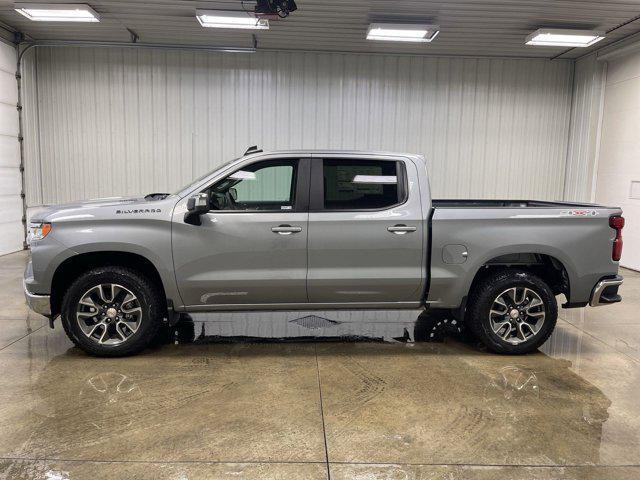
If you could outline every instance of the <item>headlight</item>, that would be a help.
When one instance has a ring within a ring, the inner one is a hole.
[[[27,239],[27,243],[30,245],[32,242],[42,240],[48,235],[52,228],[51,223],[30,223]]]

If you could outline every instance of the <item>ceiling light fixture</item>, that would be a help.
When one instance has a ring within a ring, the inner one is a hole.
[[[204,10],[196,10],[196,17],[199,23],[204,27],[234,29],[260,29],[264,30],[269,29],[269,20],[256,17],[253,12],[245,11]]]
[[[15,3],[14,6],[15,11],[33,21],[54,22],[100,22],[100,17],[88,4],[46,4],[24,3]]]
[[[541,28],[530,34],[526,39],[526,45],[545,46],[587,47],[605,38],[605,34],[599,31],[566,29],[555,29]]]
[[[439,32],[439,25],[411,24],[374,23],[370,23],[367,33],[366,40],[409,42],[428,43],[435,39]]]

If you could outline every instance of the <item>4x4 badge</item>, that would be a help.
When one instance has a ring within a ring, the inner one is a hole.
[[[568,216],[597,216],[598,214],[599,213],[595,210],[567,210],[565,211],[561,211],[561,215]]]

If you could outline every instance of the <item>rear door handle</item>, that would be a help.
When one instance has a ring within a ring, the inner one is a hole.
[[[398,225],[391,226],[387,228],[388,231],[397,235],[404,235],[404,234],[416,231],[418,229],[414,226],[409,226],[402,224],[396,224]]]
[[[298,233],[302,231],[302,227],[284,224],[276,227],[272,227],[271,230],[273,232],[282,235],[290,235],[294,233]]]

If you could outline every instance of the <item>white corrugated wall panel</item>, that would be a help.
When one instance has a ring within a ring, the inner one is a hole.
[[[15,75],[16,65],[16,52],[14,47],[0,41],[0,255],[16,251],[22,249],[23,236],[22,215],[22,200],[20,196],[22,189],[22,180],[19,168],[20,164],[20,158],[18,136],[17,87]]]
[[[590,202],[594,200],[594,177],[598,152],[601,113],[606,72],[606,63],[597,60],[596,55],[592,54],[576,61],[575,65],[571,119],[569,134],[569,144],[566,167],[564,194],[564,199],[570,201],[583,201]]]
[[[375,55],[275,52],[236,54],[113,48],[42,48],[30,68],[37,70],[37,80],[28,83],[26,97],[38,100],[25,106],[27,141],[27,204],[53,203],[93,197],[176,190],[183,183],[238,155],[254,143],[266,149],[303,148],[332,148],[404,151],[424,154],[429,160],[435,197],[489,198],[504,197],[551,199],[562,198],[571,100],[572,65],[568,61]]]

